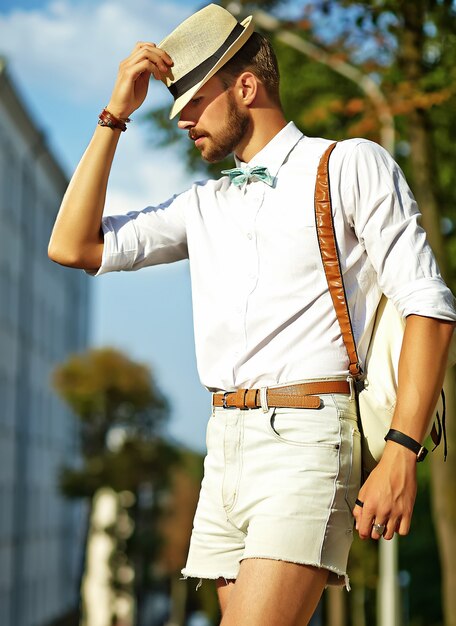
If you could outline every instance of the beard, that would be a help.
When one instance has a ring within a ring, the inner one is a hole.
[[[231,91],[227,91],[227,101],[228,107],[225,121],[221,128],[212,134],[195,128],[190,131],[189,135],[193,139],[204,134],[206,146],[202,148],[201,153],[202,158],[211,163],[215,163],[221,161],[234,151],[245,136],[250,124],[249,114],[240,110],[237,105]]]

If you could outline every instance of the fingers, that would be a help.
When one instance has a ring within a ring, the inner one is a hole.
[[[410,530],[411,522],[411,517],[409,516],[410,517],[405,517],[403,518],[398,522],[396,531],[399,535],[404,536],[408,534]]]
[[[365,504],[361,499],[357,499],[353,511],[353,515],[355,519],[355,527],[359,534],[360,538],[364,540],[370,538],[377,541],[382,537],[387,540],[391,540],[396,532],[400,535],[407,535],[410,529],[411,519],[411,514],[406,514],[400,515],[394,514],[392,510],[386,511],[382,511],[381,506],[370,506],[368,502]]]
[[[376,520],[374,520],[372,524],[372,526],[371,537],[374,539],[379,538],[383,536],[386,528],[387,522],[381,523]]]
[[[387,517],[381,517],[379,513],[375,513],[374,509],[367,506],[361,507],[357,504],[353,513],[356,521],[356,528],[358,531],[360,538],[364,540],[370,538],[376,540],[380,539],[382,536],[387,538],[387,533],[390,529],[388,525],[390,523]],[[394,528],[392,534],[394,536]]]
[[[355,506],[352,512],[353,515],[355,519],[355,528],[359,531],[360,524],[362,516],[363,511],[362,510],[364,506],[364,502],[361,500],[357,498],[355,501]]]
[[[143,61],[149,66],[148,68],[155,79],[160,80],[169,75],[169,71],[173,64],[171,57],[163,50],[159,48],[153,42],[138,42],[133,50],[132,54],[123,62],[128,66]]]
[[[375,512],[369,505],[369,503],[363,505],[363,507],[356,505],[353,513],[355,517],[356,523],[356,529],[361,539],[365,540],[370,537],[377,538],[372,536],[372,528],[375,518]]]
[[[397,454],[396,448],[392,448],[385,452],[377,467],[370,474],[360,489],[353,511],[353,515],[360,538],[364,540],[370,538],[377,541],[382,537],[387,540],[393,539],[395,533],[405,535],[409,532],[416,493],[417,484],[416,479],[416,462],[404,456]]]
[[[129,56],[120,63],[116,83],[109,103],[108,110],[115,115],[122,118],[129,117],[131,113],[141,106],[147,94],[150,76],[152,76],[157,80],[163,80],[166,76],[170,76],[170,70],[173,64],[171,57],[164,51],[151,42],[138,42]]]

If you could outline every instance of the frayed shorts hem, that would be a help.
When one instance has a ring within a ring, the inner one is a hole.
[[[206,573],[203,574],[199,573],[194,573],[184,568],[181,572],[182,576],[182,580],[186,580],[189,578],[212,580],[217,580],[221,578],[226,580],[236,580],[238,573],[230,575],[226,575],[221,573],[220,574]]]
[[[308,561],[292,560],[287,559],[286,562],[293,563],[300,565],[304,565],[327,570],[329,574],[327,582],[327,586],[345,586],[348,592],[351,590],[349,579],[347,574],[334,567]],[[184,580],[191,578],[199,579],[201,582],[203,579],[210,580],[217,580],[221,578],[225,579],[225,581],[237,579],[238,573],[227,575],[223,573],[216,574],[212,573],[195,573],[187,568],[181,569],[182,579]],[[286,559],[281,559],[277,557],[268,555],[256,555],[254,556],[248,556],[240,560],[251,559],[263,559],[279,561],[283,561]]]

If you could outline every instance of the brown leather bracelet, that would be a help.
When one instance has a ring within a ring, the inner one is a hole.
[[[122,119],[115,116],[105,108],[104,108],[99,116],[98,125],[108,127],[112,129],[118,129],[123,132],[127,129],[127,125],[131,120],[128,118]]]

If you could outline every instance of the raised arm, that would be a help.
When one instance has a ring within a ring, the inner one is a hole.
[[[91,140],[73,176],[63,199],[52,233],[48,250],[49,258],[62,265],[90,270],[97,270],[101,264],[103,249],[103,236],[101,225],[109,176],[121,130],[98,125]],[[107,110],[117,118],[125,120],[142,105],[147,94],[150,76],[160,80],[168,73],[173,61],[166,53],[151,43],[139,42],[129,57],[120,64],[118,75]]]

